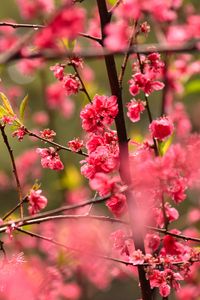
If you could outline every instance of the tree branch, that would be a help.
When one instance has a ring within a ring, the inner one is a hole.
[[[9,154],[13,170],[14,177],[16,182],[18,194],[19,200],[20,211],[21,219],[23,219],[23,201],[22,188],[20,182],[19,177],[16,166],[15,159],[13,153],[13,151],[10,146],[7,136],[5,132],[5,126],[0,124],[0,128],[3,139]]]
[[[4,22],[0,22],[0,26],[3,27],[21,28],[32,28],[34,29],[45,28],[46,26],[38,24],[25,24],[21,23],[20,25],[20,23]]]
[[[72,151],[70,148],[66,147],[55,142],[54,142],[42,137],[39,135],[35,133],[30,131],[26,128],[25,129],[26,133],[30,136],[34,137],[42,141],[44,141],[44,142],[54,146],[55,147],[59,150],[61,149],[70,152],[81,155],[86,157],[89,155],[81,150],[77,152]]]
[[[199,42],[199,38],[198,40],[191,41],[183,45],[178,45],[178,46],[166,44],[160,44],[156,43],[152,44],[134,45],[129,48],[117,51],[112,51],[105,49],[90,48],[86,50],[79,51],[73,52],[75,51],[67,51],[63,52],[57,51],[40,51],[26,55],[22,54],[19,48],[17,46],[17,50],[13,49],[10,52],[1,54],[0,57],[0,64],[6,64],[12,62],[13,60],[17,60],[26,58],[27,59],[42,58],[46,60],[56,60],[69,58],[72,56],[79,56],[86,59],[102,59],[107,56],[114,55],[118,55],[135,54],[139,53],[140,54],[149,54],[154,52],[163,53],[170,53],[175,54],[193,52],[200,52]]]

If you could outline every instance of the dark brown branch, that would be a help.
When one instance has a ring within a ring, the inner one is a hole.
[[[117,71],[114,57],[113,53],[109,53],[109,55],[104,55],[105,63],[110,86],[111,94],[117,97],[118,109],[118,114],[115,120],[119,144],[120,153],[119,157],[120,165],[120,175],[124,183],[128,186],[131,184],[131,178],[130,174],[129,163],[128,142],[123,108],[122,93],[121,89],[119,84]],[[97,0],[97,4],[100,18],[101,27],[102,41],[106,38],[104,29],[110,22],[111,17],[111,13],[107,9],[106,0]],[[152,294],[149,281],[147,280],[145,271],[142,266],[138,266],[139,279],[143,300],[151,300],[152,298],[151,294]],[[131,226],[135,248],[140,250],[145,253],[143,237],[141,234],[138,239],[138,233],[135,228],[134,220],[132,220]],[[134,206],[134,194],[128,191],[125,193],[129,209],[131,217],[132,211],[137,208]],[[126,163],[126,168],[124,167]]]
[[[5,64],[10,62],[14,60],[17,60],[25,58],[30,59],[38,58],[42,58],[46,60],[60,60],[72,57],[72,55],[79,56],[86,59],[97,59],[112,55],[126,55],[126,53],[131,54],[149,54],[154,52],[163,53],[168,53],[175,54],[193,52],[200,52],[199,45],[199,40],[194,40],[183,45],[173,46],[166,44],[152,44],[134,45],[129,48],[118,51],[112,51],[105,49],[90,48],[86,50],[78,51],[75,52],[73,51],[58,52],[54,51],[43,51],[37,52],[27,55],[23,55],[18,47],[7,53],[0,54],[0,64]]]
[[[16,166],[15,159],[13,153],[13,151],[10,146],[7,136],[5,132],[5,126],[1,125],[0,124],[0,128],[3,139],[9,154],[13,170],[14,177],[16,182],[18,194],[19,200],[20,211],[21,219],[23,219],[23,203],[22,188],[20,182],[19,177]]]
[[[79,36],[82,37],[89,39],[98,43],[101,45],[102,45],[102,40],[100,38],[93,36],[90,35],[85,33],[79,33]]]

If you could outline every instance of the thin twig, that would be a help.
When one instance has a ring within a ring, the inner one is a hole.
[[[33,218],[29,220],[24,220],[23,222],[19,221],[20,222],[16,221],[15,222],[16,227],[18,228],[18,223],[19,225],[20,223],[19,227],[24,226],[32,225],[35,224],[39,224],[45,222],[60,220],[96,220],[106,222],[116,223],[126,225],[128,225],[128,223],[119,219],[109,217],[105,216],[91,215],[85,214],[87,215],[60,215],[50,216],[38,218]]]
[[[148,229],[153,231],[158,232],[165,235],[169,235],[179,239],[183,239],[185,241],[190,241],[200,243],[200,238],[196,238],[188,236],[181,234],[176,234],[172,232],[167,230],[168,229],[163,229],[150,226],[147,226]]]
[[[25,130],[28,135],[36,138],[40,140],[44,141],[44,142],[54,146],[59,150],[60,149],[65,150],[69,152],[75,153],[86,157],[88,156],[88,154],[84,152],[81,150],[80,150],[77,152],[72,151],[70,148],[66,147],[55,142],[54,142],[42,137],[39,135],[33,132],[32,132],[26,128]]]
[[[148,96],[147,98],[146,94],[144,94],[144,96],[146,104],[147,112],[149,120],[149,123],[152,123],[153,120],[149,104]],[[155,138],[153,136],[153,140],[154,148],[155,156],[159,156],[159,153],[157,143]],[[142,63],[141,58],[139,53],[137,53],[137,56],[138,60],[141,73],[144,74],[143,64]]]
[[[100,38],[93,36],[90,35],[85,33],[79,33],[79,36],[82,37],[92,40],[99,43],[101,46],[102,44],[102,40]]]
[[[22,188],[20,183],[19,176],[18,174],[16,165],[15,160],[13,153],[13,151],[10,146],[7,135],[6,135],[5,131],[5,127],[4,125],[0,125],[0,128],[3,139],[9,154],[12,165],[14,177],[16,182],[18,194],[19,199],[20,213],[21,219],[23,219],[23,202]]]
[[[83,81],[78,71],[78,69],[75,64],[71,63],[71,64],[74,69],[76,77],[78,78],[80,82],[82,87],[81,90],[86,96],[88,99],[90,103],[92,103],[92,99],[89,94]]]
[[[46,26],[38,24],[26,24],[20,23],[4,22],[0,22],[0,26],[3,27],[21,28],[32,28],[34,29],[45,28]]]
[[[64,248],[67,250],[84,253],[85,254],[90,256],[95,257],[102,259],[120,263],[127,265],[130,265],[135,267],[142,266],[146,267],[149,266],[163,266],[164,264],[164,262],[159,262],[151,263],[135,264],[132,262],[116,258],[111,257],[106,255],[98,254],[97,253],[84,251],[83,249],[79,249],[67,246],[57,241],[52,238],[49,238],[39,234],[29,231],[19,228],[17,230],[22,233],[29,235],[29,236],[41,239],[56,245]],[[172,262],[169,264],[176,265],[181,265],[186,263],[186,261],[178,261],[176,262]],[[189,259],[188,262],[191,263],[199,262],[199,259]]]
[[[165,55],[164,66],[163,79],[164,77],[164,86],[162,95],[161,112],[161,116],[165,115],[166,113],[167,96],[169,87],[168,71],[169,65],[169,54],[166,53]]]
[[[1,225],[0,226],[0,232],[4,232],[5,231],[7,226],[9,226],[14,223],[18,224],[18,226],[21,224],[26,221],[32,220],[36,218],[43,218],[47,217],[67,211],[75,209],[80,208],[93,204],[97,204],[102,203],[109,199],[111,196],[111,194],[108,195],[103,197],[99,197],[94,200],[94,199],[87,200],[77,204],[75,204],[64,206],[38,214],[33,217],[26,217],[22,220],[23,219],[14,220],[8,222]]]
[[[128,61],[130,55],[131,54],[127,52],[125,55],[121,68],[121,71],[119,77],[119,85],[122,90],[122,85],[124,74],[125,76],[125,71]],[[129,41],[129,45],[128,49],[129,48],[132,46],[135,36],[136,33],[135,32],[137,24],[137,21],[136,21],[133,27]]]
[[[19,208],[21,204],[27,201],[28,197],[27,199],[27,196],[23,198],[21,202],[21,203],[19,203],[9,211],[2,217],[2,220],[5,220],[6,219],[14,212]]]

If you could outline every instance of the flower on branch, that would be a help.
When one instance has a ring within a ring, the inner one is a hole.
[[[139,100],[132,99],[127,105],[128,110],[127,115],[130,119],[132,122],[136,122],[140,120],[140,113],[144,111],[145,109],[145,103],[143,101]]]
[[[45,208],[47,204],[48,201],[47,198],[41,195],[42,191],[43,190],[36,190],[32,189],[28,197],[28,206],[29,204],[28,210],[31,215],[33,215],[37,213],[41,210]]]
[[[24,139],[23,138],[27,133],[24,127],[25,126],[21,126],[20,128],[13,132],[12,136],[15,137],[17,137],[20,142]]]
[[[52,147],[48,147],[50,148],[37,148],[36,151],[41,157],[41,163],[43,168],[49,168],[53,170],[58,170],[56,171],[63,170],[64,168],[64,166],[58,154],[54,148]]]
[[[79,139],[80,138],[76,138],[68,142],[68,147],[74,152],[78,152],[80,151],[84,144],[83,140]]]
[[[149,126],[149,129],[151,133],[152,137],[153,137],[161,141],[165,140],[165,139],[171,135],[172,135],[174,128],[174,126],[170,118],[166,117],[162,117],[158,119],[153,121]]]

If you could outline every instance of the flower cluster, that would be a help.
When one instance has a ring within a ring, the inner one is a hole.
[[[71,40],[75,39],[79,33],[83,31],[85,18],[85,13],[84,9],[76,6],[72,5],[66,5],[66,7],[58,12],[53,19],[46,28],[42,29],[37,35],[35,41],[35,45],[40,48],[44,49],[47,48],[55,48],[60,46],[57,44],[59,40],[63,38]]]
[[[54,170],[58,170],[56,171],[63,170],[64,168],[64,166],[57,152],[53,147],[48,147],[50,148],[37,148],[36,152],[41,155],[41,163],[43,168],[48,168]]]
[[[80,114],[80,118],[82,119],[82,128],[87,132],[93,132],[93,133],[101,131],[108,125],[111,125],[113,122],[118,113],[118,109],[117,100],[116,96],[104,96],[96,95],[93,100],[92,104],[87,104]]]

